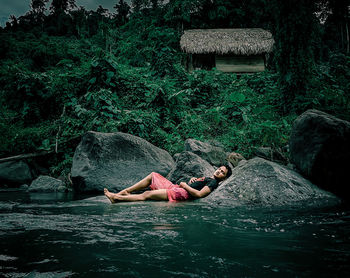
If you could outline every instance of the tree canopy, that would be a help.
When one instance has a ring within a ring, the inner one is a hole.
[[[256,147],[268,146],[285,151],[292,122],[298,114],[309,108],[316,108],[350,121],[350,98],[349,85],[350,69],[349,46],[349,5],[347,0],[319,0],[315,1],[273,0],[232,1],[224,0],[172,0],[168,1],[152,0],[115,1],[114,9],[110,11],[101,6],[94,10],[77,7],[75,0],[52,0],[48,13],[46,9],[47,0],[31,0],[30,11],[19,17],[12,16],[4,28],[0,28],[1,43],[0,48],[0,129],[1,137],[0,156],[58,148],[56,160],[48,162],[55,173],[66,170],[71,160],[77,138],[88,130],[111,132],[121,131],[140,136],[173,153],[181,151],[183,140],[189,138],[219,140],[228,147],[249,156]],[[201,28],[261,28],[271,31],[275,41],[273,52],[266,59],[267,71],[251,75],[226,74],[215,70],[196,70],[191,73],[186,72],[181,64],[187,57],[180,49],[179,41],[184,30]]]

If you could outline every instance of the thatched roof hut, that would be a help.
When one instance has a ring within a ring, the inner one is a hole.
[[[180,43],[181,49],[185,52],[190,54],[191,60],[195,59],[193,67],[200,67],[200,60],[204,60],[204,69],[214,62],[213,66],[224,71],[239,72],[252,72],[264,70],[264,57],[266,53],[271,53],[274,42],[271,32],[258,28],[251,29],[203,29],[189,30],[185,31],[181,38]],[[234,64],[237,66],[228,66]],[[190,65],[189,70],[192,70]]]
[[[180,43],[182,50],[188,53],[197,54],[205,54],[209,53],[222,54],[248,55],[254,55],[271,52],[274,42],[271,32],[258,28],[253,28],[251,29],[203,29],[189,30],[185,31],[181,38]]]

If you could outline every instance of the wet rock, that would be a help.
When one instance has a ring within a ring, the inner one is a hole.
[[[29,183],[33,180],[33,176],[31,171],[30,168],[26,162],[22,161],[10,161],[8,162],[0,163],[0,185],[5,185],[3,184],[12,185],[16,185],[18,186],[22,184]]]
[[[297,118],[294,123],[290,139],[290,152],[291,160],[296,166],[302,174],[309,178],[312,182],[321,187],[332,192],[345,199],[350,199],[349,191],[350,153],[350,123],[327,114],[316,110],[308,110]]]
[[[202,142],[198,140],[192,139],[187,139],[185,142],[185,150],[188,151],[195,153],[203,159],[209,162],[211,165],[220,166],[224,164],[226,160],[227,154],[222,147],[210,145],[210,144]]]
[[[285,167],[273,162],[260,158],[254,158],[236,166],[232,172],[232,176],[225,181],[213,192],[206,198],[199,200],[202,202],[209,202],[215,204],[221,204],[233,206],[242,205],[282,206],[296,204],[303,202],[310,204],[323,204],[336,203],[339,201],[337,197],[331,193],[325,191],[314,185],[299,174]]]
[[[28,191],[31,192],[64,192],[66,191],[66,187],[62,181],[48,176],[39,176],[38,178],[33,181],[29,187]]]
[[[200,157],[192,152],[185,151],[176,155],[176,165],[171,171],[166,178],[175,183],[179,184],[182,181],[187,182],[193,177],[212,176],[215,170],[208,162],[204,160]]]
[[[74,188],[81,192],[102,192],[105,186],[114,191],[119,191],[137,182],[152,172],[157,172],[165,176],[168,174],[175,164],[173,159],[168,152],[155,146],[143,139],[132,135],[119,132],[115,133],[102,133],[89,131],[83,137],[74,154],[71,175]]]

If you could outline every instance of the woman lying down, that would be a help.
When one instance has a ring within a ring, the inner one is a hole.
[[[118,193],[109,192],[105,187],[104,192],[105,196],[113,203],[118,202],[130,202],[151,200],[162,201],[180,201],[191,200],[205,197],[215,190],[222,181],[229,177],[232,173],[231,168],[227,165],[223,165],[216,170],[211,177],[191,178],[188,183],[180,182],[179,185],[173,183],[158,173],[153,172],[132,186],[123,190]],[[130,194],[134,192],[146,189],[146,188],[150,189],[139,194]]]

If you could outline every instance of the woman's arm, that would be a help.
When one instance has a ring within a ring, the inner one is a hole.
[[[208,186],[204,186],[200,191],[193,188],[184,182],[181,182],[179,185],[180,187],[185,189],[188,193],[194,197],[198,198],[202,198],[208,195],[211,191],[209,187]]]

